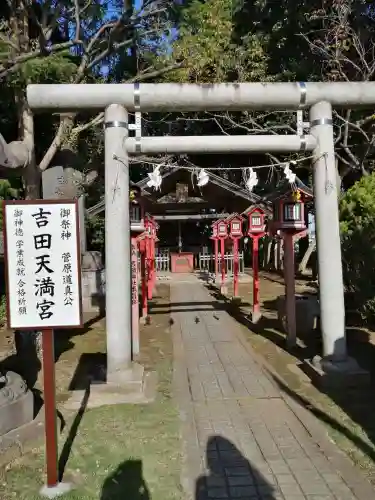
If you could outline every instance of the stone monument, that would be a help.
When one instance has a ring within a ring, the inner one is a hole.
[[[104,300],[104,269],[100,252],[93,252],[87,251],[86,244],[85,211],[85,188],[89,186],[95,179],[98,174],[93,170],[85,173],[70,165],[69,158],[60,155],[62,161],[65,166],[58,165],[51,167],[42,173],[43,194],[43,198],[48,199],[78,199],[79,209],[79,221],[81,256],[82,288],[82,306],[84,312],[93,312],[102,311]],[[71,151],[66,152],[73,156]]]
[[[0,449],[3,450],[4,439],[8,447],[13,442],[8,433],[33,421],[34,417],[34,396],[31,390],[29,390],[25,381],[20,375],[12,371],[5,371],[0,360],[0,437]],[[0,167],[6,169],[20,169],[26,166],[29,160],[30,154],[27,142],[20,141],[6,142],[0,133]],[[0,254],[2,257],[4,253],[3,242],[3,238],[1,235]]]
[[[9,370],[8,372],[2,372],[0,376],[0,436],[3,436],[14,429],[30,423],[34,418],[34,395],[28,388],[22,377],[18,374]]]

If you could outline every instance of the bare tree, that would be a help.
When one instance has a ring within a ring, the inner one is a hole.
[[[332,81],[373,81],[375,73],[375,44],[373,28],[373,21],[370,8],[363,2],[348,0],[335,0],[330,8],[323,8],[313,15],[321,21],[322,29],[301,35],[309,45],[313,54],[317,56],[322,63],[321,70],[321,79]],[[367,110],[334,110],[336,156],[338,160],[338,171],[340,180],[351,171],[356,171],[361,175],[367,175],[374,165],[373,150],[375,137],[374,132],[374,126],[375,114]]]
[[[0,81],[5,85],[17,78],[14,93],[19,122],[19,140],[7,145],[1,136],[0,141],[0,162],[3,167],[12,168],[22,168],[25,183],[26,197],[34,198],[39,196],[40,174],[49,167],[57,151],[65,145],[75,141],[82,132],[100,124],[103,119],[103,112],[84,123],[76,113],[60,115],[53,139],[41,159],[36,161],[34,145],[34,126],[32,113],[27,104],[24,90],[27,84],[36,80],[30,71],[33,66],[37,68],[39,63],[46,61],[56,65],[65,63],[62,57],[59,61],[58,56],[72,56],[64,60],[68,69],[61,72],[67,83],[83,83],[90,81],[105,79],[105,74],[101,69],[105,65],[109,71],[117,64],[120,57],[126,58],[129,50],[136,45],[140,50],[131,52],[139,58],[136,72],[121,81],[142,81],[156,78],[160,75],[179,66],[175,64],[168,67],[155,67],[151,59],[144,58],[140,55],[147,45],[147,40],[154,40],[162,36],[164,30],[168,25],[168,16],[169,0],[161,1],[147,0],[139,10],[130,8],[128,1],[123,5],[114,1],[106,4],[97,0],[45,0],[38,2],[31,0],[4,0],[5,4],[0,9]],[[37,81],[43,82],[43,76]]]

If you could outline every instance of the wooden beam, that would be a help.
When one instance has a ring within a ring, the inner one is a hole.
[[[228,213],[220,214],[200,214],[168,215],[153,215],[153,218],[158,221],[181,220],[207,220],[226,218],[231,214]]]

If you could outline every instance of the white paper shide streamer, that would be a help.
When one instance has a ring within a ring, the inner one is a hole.
[[[149,187],[153,187],[155,190],[159,190],[161,186],[162,181],[162,177],[160,173],[160,166],[155,166],[153,172],[149,173],[148,174],[149,179],[147,183],[148,188]]]
[[[245,185],[246,185],[246,188],[251,192],[256,185],[258,184],[259,180],[256,172],[253,168],[249,167],[247,170],[248,176],[248,178]]]
[[[200,187],[206,186],[209,181],[209,176],[205,169],[201,168],[203,169],[200,169],[198,174],[197,177],[197,185]]]
[[[284,172],[285,177],[290,184],[294,184],[296,179],[296,174],[292,172],[292,171],[290,168],[290,163],[286,163],[283,170]]]

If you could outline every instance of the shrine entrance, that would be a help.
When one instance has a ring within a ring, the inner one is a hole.
[[[142,180],[135,185],[143,191],[142,201],[144,208],[159,223],[158,236],[159,240],[156,253],[156,271],[161,272],[168,271],[182,273],[198,271],[213,272],[214,264],[211,236],[211,225],[215,220],[228,217],[231,213],[244,211],[251,205],[259,203],[260,199],[257,195],[217,175],[210,171],[208,183],[204,186],[198,186],[194,167],[175,167],[166,169],[162,173],[162,181],[160,189],[156,191],[147,187],[148,178]],[[225,250],[227,266],[229,274],[233,266],[232,243],[228,240]],[[240,247],[240,271],[244,271],[244,260],[243,249]]]
[[[131,230],[131,218],[129,212],[129,157],[142,154],[147,155],[171,154],[176,155],[196,154],[283,153],[311,152],[314,185],[320,301],[320,320],[323,344],[323,358],[314,361],[323,374],[348,372],[357,373],[357,365],[347,354],[345,327],[344,287],[342,270],[333,124],[333,107],[350,109],[362,106],[374,107],[375,101],[374,82],[336,82],[230,83],[209,85],[187,84],[136,84],[67,84],[27,85],[27,100],[31,110],[57,110],[61,113],[77,111],[81,109],[103,111],[105,134],[105,168],[106,248],[107,252],[106,277],[107,380],[118,381],[133,377],[131,337],[132,327],[132,273],[129,264],[131,260],[131,245],[128,237]],[[301,111],[296,133],[263,135],[183,136],[142,136],[141,113],[152,112],[223,111],[273,110]],[[303,112],[309,109],[309,121],[305,129]],[[135,124],[129,124],[129,112],[135,112]],[[160,184],[156,175],[151,184],[159,190]],[[135,131],[135,137],[128,136],[130,129]],[[251,177],[251,190],[255,185]]]

